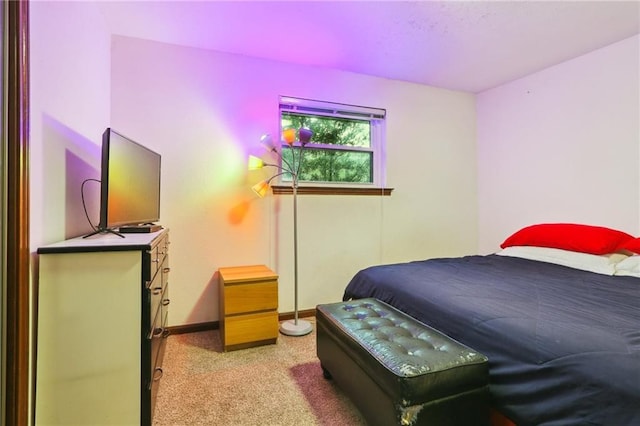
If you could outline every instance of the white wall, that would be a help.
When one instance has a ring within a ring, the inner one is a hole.
[[[88,2],[31,2],[30,7],[30,104],[30,130],[31,152],[30,177],[31,245],[33,252],[39,246],[83,234],[91,229],[81,205],[80,185],[85,178],[99,178],[101,132],[110,122],[110,35],[95,4]],[[90,212],[97,212],[98,184],[88,184],[87,189],[87,203]]]
[[[218,267],[263,263],[280,273],[280,313],[293,311],[293,286],[291,197],[284,195],[257,199],[249,188],[268,172],[246,172],[247,154],[262,153],[258,142],[263,133],[278,134],[278,95],[286,95],[383,108],[387,108],[387,186],[395,188],[391,197],[299,196],[300,284],[299,309],[311,309],[318,303],[338,301],[348,280],[360,269],[370,264],[474,253],[477,246],[477,205],[475,177],[475,98],[468,94],[333,70],[302,66],[115,36],[112,53],[112,127],[163,154],[161,222],[171,230],[171,325],[218,320],[217,272]]]
[[[636,235],[640,234],[640,105],[639,68],[640,36],[635,36],[496,88],[480,93],[477,97],[478,194],[479,200],[479,247],[481,254],[497,250],[500,243],[510,234],[523,226],[544,222],[578,222],[616,228]]]

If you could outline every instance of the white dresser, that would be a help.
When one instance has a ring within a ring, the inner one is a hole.
[[[125,238],[110,234],[103,234],[84,239],[77,238],[39,248],[39,275],[37,295],[37,346],[35,408],[35,425],[151,425],[155,398],[162,372],[162,360],[167,334],[166,330],[169,300],[169,234],[166,229],[155,233],[139,234],[125,234]]]

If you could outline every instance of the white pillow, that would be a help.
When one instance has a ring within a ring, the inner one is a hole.
[[[532,246],[512,246],[495,253],[499,255],[517,257],[561,265],[592,272],[607,275],[614,275],[616,272],[616,265],[620,262],[625,260],[628,256],[623,254],[615,253],[603,255],[598,255],[552,248]]]
[[[620,276],[629,276],[640,277],[640,255],[634,255],[630,256],[616,264],[616,270],[615,275]]]

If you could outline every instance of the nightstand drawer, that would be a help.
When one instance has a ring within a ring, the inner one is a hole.
[[[257,313],[234,316],[227,317],[225,321],[224,340],[226,346],[238,345],[253,342],[259,342],[276,341],[278,334],[278,316],[277,312],[262,312]]]
[[[262,282],[227,285],[224,286],[224,315],[229,315],[277,309],[278,293],[278,282],[276,280]]]

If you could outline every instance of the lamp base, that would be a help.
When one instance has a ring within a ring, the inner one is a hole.
[[[313,328],[310,322],[304,320],[298,319],[296,324],[296,320],[291,320],[285,321],[281,323],[279,329],[280,333],[290,336],[301,336],[309,334]]]

